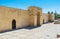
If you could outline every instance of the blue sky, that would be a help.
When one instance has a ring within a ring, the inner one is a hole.
[[[46,13],[49,11],[51,11],[55,12],[55,9],[59,14],[60,12],[60,0],[0,0],[0,6],[4,6],[16,8],[27,9],[28,9],[29,6],[36,6],[41,7],[43,12]]]

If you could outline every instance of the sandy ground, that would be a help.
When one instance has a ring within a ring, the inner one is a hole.
[[[59,34],[60,32],[60,24],[48,23],[46,24],[44,24],[40,27],[32,29],[21,29],[14,31],[7,32],[3,33],[0,34],[0,39],[60,39],[58,38],[57,38],[57,34]]]

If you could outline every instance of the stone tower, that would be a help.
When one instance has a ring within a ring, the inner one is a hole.
[[[53,22],[54,20],[54,16],[53,12],[52,12],[48,14],[48,20],[49,22]]]
[[[42,16],[42,9],[38,7],[34,6],[29,7],[28,9],[30,16],[30,25],[33,26],[40,26],[42,23],[42,18],[41,20]]]

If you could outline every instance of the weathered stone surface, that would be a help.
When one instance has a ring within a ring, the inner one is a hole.
[[[46,22],[49,20],[47,19],[51,20],[53,19],[54,21],[54,16],[52,15],[51,17],[53,18],[49,19],[49,16],[46,16],[49,14],[43,15],[42,12],[42,8],[32,6],[27,9],[29,10],[24,10],[20,9],[7,7],[1,6],[0,7],[0,32],[3,31],[8,30],[12,30],[13,19],[14,21],[15,19],[16,25],[15,23],[16,29],[28,26],[38,26],[43,24],[43,18],[45,23]],[[50,13],[50,15],[51,15],[51,14]]]

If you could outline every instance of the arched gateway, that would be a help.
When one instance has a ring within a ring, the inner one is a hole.
[[[13,30],[16,29],[16,20],[12,20],[12,28]]]

